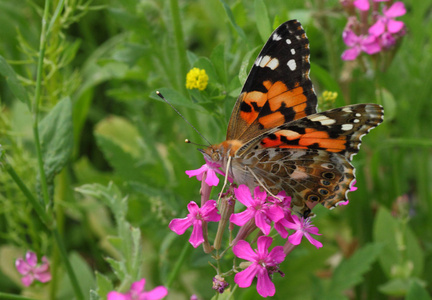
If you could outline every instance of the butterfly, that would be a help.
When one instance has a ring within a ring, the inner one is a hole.
[[[310,65],[309,58],[310,54],[309,41],[299,21],[291,20],[282,24],[273,32],[256,59],[233,109],[229,123],[225,142],[212,145],[202,151],[207,160],[221,165],[223,170],[238,184],[245,184],[251,188],[259,185],[274,195],[281,191],[292,197],[291,208],[297,214],[307,218],[311,213],[309,206],[319,203],[328,208],[333,208],[340,202],[347,200],[347,194],[355,178],[355,170],[351,163],[353,156],[358,153],[362,137],[383,121],[383,107],[376,104],[356,104],[317,113],[317,97],[309,77]]]

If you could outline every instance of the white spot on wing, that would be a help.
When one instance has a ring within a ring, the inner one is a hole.
[[[292,55],[293,55],[297,52],[294,51],[296,50],[292,48],[291,50],[290,50]]]
[[[350,113],[351,112],[353,111],[348,107],[344,107],[343,109],[342,107],[342,111]]]
[[[293,43],[292,42],[290,39],[286,39],[286,43],[289,44]]]
[[[337,122],[333,119],[327,117],[323,115],[319,115],[319,116],[311,118],[309,118],[310,120],[315,122],[319,122],[323,125],[331,125],[336,123]]]
[[[355,123],[359,123],[361,121],[358,119],[354,119],[353,122]]]
[[[356,113],[355,115],[356,117],[360,117],[362,115],[360,113]]]
[[[272,37],[274,41],[278,41],[282,39],[281,36],[277,35],[279,34],[274,33]]]
[[[265,67],[270,60],[271,58],[271,57],[267,55],[263,57],[259,64],[260,67]]]
[[[256,60],[255,65],[258,66],[259,66],[262,59],[262,56],[259,56]]]
[[[297,66],[296,67],[296,63],[294,59],[290,59],[287,64],[291,71],[294,71],[295,70]]]
[[[353,125],[351,124],[343,124],[342,126],[342,130],[347,131],[352,129],[353,127]]]
[[[274,70],[278,67],[279,63],[278,59],[274,58],[272,58],[268,64],[266,66],[273,70]]]

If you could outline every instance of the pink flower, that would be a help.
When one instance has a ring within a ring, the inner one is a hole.
[[[109,292],[107,296],[107,300],[158,300],[164,298],[168,294],[168,290],[163,286],[159,286],[148,292],[144,291],[145,280],[144,278],[131,284],[130,291],[124,294],[114,291]]]
[[[375,36],[379,36],[386,32],[393,34],[400,32],[404,26],[404,22],[395,20],[396,17],[402,16],[406,13],[406,9],[403,2],[399,2],[395,2],[389,9],[384,8],[383,15],[378,17],[376,23],[369,28],[369,34]]]
[[[369,0],[355,0],[354,2],[354,6],[358,9],[362,11],[366,11],[369,10],[370,6]],[[387,0],[373,0],[373,2],[385,2],[389,0]]]
[[[285,191],[282,191],[278,193],[277,198],[271,197],[270,196],[268,200],[273,203],[277,206],[283,211],[284,215],[285,216],[274,223],[274,229],[280,234],[283,239],[287,238],[289,234],[286,228],[288,226],[288,222],[292,222],[291,214],[291,210],[290,206],[291,202],[291,197],[286,195]]]
[[[210,186],[217,186],[219,182],[219,179],[216,174],[217,173],[222,175],[225,176],[225,174],[219,169],[221,165],[205,159],[206,163],[201,168],[194,170],[188,170],[184,172],[189,176],[189,178],[196,176],[197,180],[201,181],[203,177],[204,174],[206,174],[205,183]]]
[[[49,264],[48,260],[44,255],[42,258],[42,263],[38,267],[37,263],[38,259],[36,254],[32,251],[28,251],[25,257],[25,261],[23,258],[19,258],[15,261],[15,265],[17,269],[17,271],[21,274],[25,276],[21,278],[22,283],[26,286],[30,286],[33,282],[35,280],[39,281],[43,283],[47,282],[51,280],[51,276]]]
[[[285,216],[281,208],[274,205],[266,204],[267,195],[265,191],[261,191],[259,186],[254,189],[254,198],[252,198],[249,188],[245,185],[240,185],[235,191],[235,195],[238,200],[248,208],[246,210],[240,213],[232,214],[229,221],[239,226],[245,225],[250,219],[255,218],[255,223],[258,228],[260,228],[265,235],[269,235],[271,228],[271,220],[276,222]]]
[[[342,60],[355,60],[362,51],[370,55],[380,52],[381,48],[376,37],[372,35],[366,36],[361,36],[363,35],[358,36],[351,30],[345,30],[343,33],[343,39],[346,45],[350,47],[350,49],[345,50],[342,56]]]
[[[358,188],[354,186],[356,184],[356,180],[354,180],[351,185],[351,187],[349,191],[352,192],[357,190]],[[339,202],[335,205],[348,205],[349,203],[349,199],[346,199],[348,200],[341,202]]]
[[[236,274],[234,280],[242,289],[250,286],[254,278],[257,277],[257,291],[262,297],[273,296],[275,293],[275,287],[269,276],[269,271],[271,274],[276,267],[284,260],[286,255],[283,252],[283,246],[278,246],[274,247],[269,254],[268,250],[273,240],[271,237],[264,236],[260,236],[257,242],[258,250],[253,250],[248,242],[241,240],[233,247],[233,252],[238,257],[250,261],[251,263],[246,269]]]
[[[218,213],[217,204],[215,200],[208,200],[201,209],[195,202],[192,201],[187,205],[189,213],[186,218],[180,219],[174,219],[170,222],[169,227],[171,230],[180,235],[184,233],[190,226],[193,226],[193,230],[189,241],[195,249],[197,247],[204,242],[202,223],[203,221],[208,222],[218,222],[221,217]]]
[[[292,215],[292,221],[287,228],[295,230],[297,231],[289,237],[288,240],[291,244],[296,245],[300,245],[303,235],[307,238],[310,243],[319,248],[323,246],[320,242],[312,238],[311,234],[318,235],[322,235],[318,233],[318,228],[312,226],[310,218],[303,218],[299,219],[298,215]]]

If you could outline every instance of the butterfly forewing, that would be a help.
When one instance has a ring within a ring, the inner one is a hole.
[[[312,83],[309,78],[310,65],[309,60],[309,42],[301,25],[298,21],[292,20],[282,24],[274,31],[256,59],[233,110],[227,132],[227,140],[237,139],[245,142],[270,128],[276,127],[290,121],[298,119],[316,112],[317,99],[313,89]]]

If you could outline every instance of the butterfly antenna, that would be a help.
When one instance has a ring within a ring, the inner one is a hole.
[[[211,144],[196,128],[180,113],[165,97],[158,91],[156,91],[156,94],[170,106],[180,117],[196,131],[199,135],[200,136],[209,144],[207,145],[211,145]]]
[[[189,143],[197,146],[204,147],[209,147],[206,145],[200,144],[193,142],[188,139],[185,139],[185,143]]]

